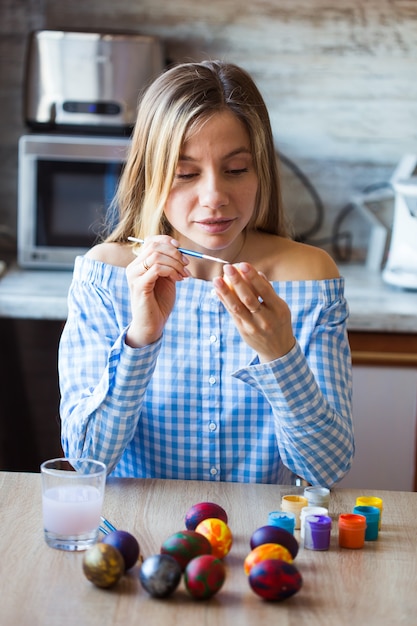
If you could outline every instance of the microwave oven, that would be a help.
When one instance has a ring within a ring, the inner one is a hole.
[[[77,255],[82,255],[96,242],[104,227],[111,219],[108,213],[126,158],[130,139],[125,137],[104,136],[42,135],[24,135],[19,139],[18,160],[18,186],[17,241],[18,265],[24,268],[72,269]]]

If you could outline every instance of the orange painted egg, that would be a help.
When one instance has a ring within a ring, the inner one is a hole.
[[[291,554],[288,549],[281,545],[273,543],[267,543],[258,546],[251,551],[247,556],[244,562],[244,570],[247,575],[249,575],[252,568],[257,564],[265,560],[278,559],[292,564],[293,559]]]
[[[201,534],[207,538],[211,545],[212,549],[212,554],[216,557],[221,559],[228,554],[232,546],[233,539],[231,531],[227,524],[222,520],[215,518],[207,518],[198,524],[196,528],[196,532]]]

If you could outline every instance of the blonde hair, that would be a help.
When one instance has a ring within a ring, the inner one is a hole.
[[[161,74],[144,93],[139,105],[137,118],[127,159],[112,206],[118,213],[118,223],[106,241],[125,241],[129,235],[142,238],[157,234],[170,234],[170,225],[164,214],[164,209],[173,181],[182,145],[186,136],[201,122],[217,112],[229,110],[243,123],[249,135],[254,165],[258,178],[258,193],[254,213],[248,227],[283,236],[287,235],[283,212],[276,156],[268,111],[261,95],[253,80],[247,72],[234,64],[215,61],[207,61],[199,63],[186,63],[178,65]]]

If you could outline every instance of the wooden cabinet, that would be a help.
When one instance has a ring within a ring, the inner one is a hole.
[[[340,482],[340,487],[417,491],[416,427],[417,419],[417,336],[412,334],[360,333],[350,333],[353,365],[353,412],[356,446],[356,453],[352,468],[347,477]]]

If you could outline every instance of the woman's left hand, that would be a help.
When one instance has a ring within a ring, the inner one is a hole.
[[[243,340],[256,351],[261,362],[267,362],[283,356],[291,350],[295,343],[292,327],[290,310],[285,301],[278,296],[265,276],[248,263],[241,263],[234,265],[224,265],[224,277],[216,277],[212,282],[219,298],[231,315]]]

